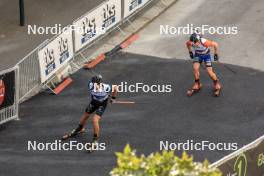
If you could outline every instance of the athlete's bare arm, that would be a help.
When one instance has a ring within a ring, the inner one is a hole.
[[[214,48],[214,54],[218,54],[218,43],[214,41],[209,41],[208,39],[205,43],[206,46],[209,47]]]
[[[193,51],[192,50],[192,42],[191,41],[187,41],[186,44],[187,47],[189,52]]]

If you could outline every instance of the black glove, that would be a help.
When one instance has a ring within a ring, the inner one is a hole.
[[[193,52],[191,51],[189,51],[190,58],[193,59],[194,57]]]
[[[112,96],[110,100],[110,103],[113,103],[115,100],[117,98]]]
[[[214,61],[219,61],[219,57],[218,54],[214,54]]]

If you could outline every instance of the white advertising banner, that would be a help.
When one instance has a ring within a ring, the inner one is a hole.
[[[75,50],[76,52],[83,48],[85,46],[90,43],[111,28],[121,21],[121,0],[110,0],[105,2],[92,11],[86,14],[77,20],[73,22],[74,29],[75,43]]]
[[[41,80],[42,83],[46,81],[48,79],[72,58],[74,54],[73,51],[73,47],[72,30],[69,28],[66,30],[52,41],[40,50],[39,49],[38,55],[39,59]]]
[[[124,0],[124,18],[126,18],[132,14],[138,9],[140,8],[149,1],[151,0]]]

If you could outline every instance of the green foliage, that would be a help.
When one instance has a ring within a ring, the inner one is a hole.
[[[158,152],[150,154],[148,157],[143,155],[139,156],[136,155],[136,151],[131,149],[130,145],[126,145],[123,152],[116,153],[117,157],[117,167],[113,169],[110,173],[111,176],[222,176],[221,172],[218,169],[209,167],[209,163],[206,159],[203,163],[194,162],[192,156],[188,156],[187,152],[183,152],[182,156],[180,157],[175,156],[173,151],[164,151],[161,153]]]

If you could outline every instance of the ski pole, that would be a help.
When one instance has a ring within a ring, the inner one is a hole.
[[[137,102],[131,101],[118,101],[116,100],[111,103],[113,104],[135,104]]]

